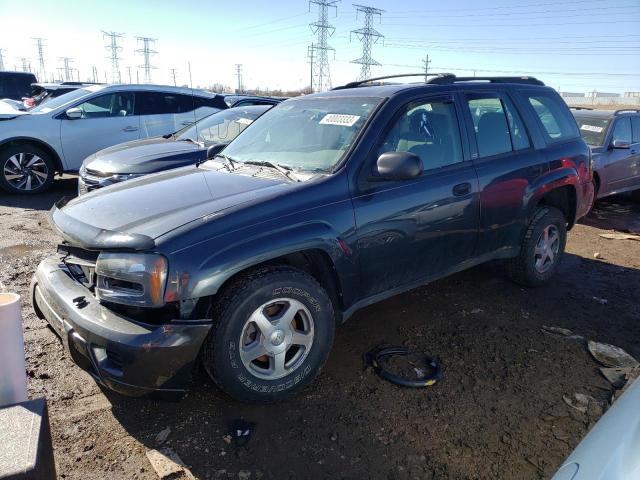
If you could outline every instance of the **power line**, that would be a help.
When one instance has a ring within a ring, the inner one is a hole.
[[[482,11],[506,10],[533,7],[537,8],[545,6],[552,6],[573,5],[578,4],[582,5],[587,4],[593,4],[602,5],[602,0],[573,0],[571,1],[558,1],[543,3],[520,4],[499,6],[473,8],[471,9],[456,9],[460,12],[469,11],[473,12]],[[432,9],[426,10],[423,9],[419,10],[411,10],[399,11],[396,13],[419,13],[424,12],[433,14],[439,12],[450,12],[452,9]]]
[[[44,45],[44,38],[39,38],[37,37],[32,39],[36,41],[38,59],[39,65],[38,77],[46,80],[46,71],[44,57],[43,49]]]
[[[384,11],[380,9],[362,5],[355,4],[352,6],[356,7],[356,17],[360,12],[364,14],[364,27],[350,32],[356,36],[362,44],[363,48],[361,57],[351,62],[362,65],[359,79],[363,80],[371,77],[370,67],[382,65],[371,57],[371,53],[373,44],[377,43],[383,35],[373,28],[373,18],[376,14],[381,20],[381,15]]]
[[[337,3],[341,0],[309,0],[309,9],[313,3],[318,6],[318,17],[317,21],[310,24],[311,32],[317,35],[316,43],[312,43],[310,47],[310,53],[313,58],[312,70],[315,81],[314,83],[317,91],[325,91],[331,89],[331,81],[328,57],[328,52],[336,50],[328,45],[328,37],[333,35],[335,31],[335,27],[328,22],[328,12],[329,8],[334,8],[337,15]]]
[[[157,39],[153,38],[145,37],[136,37],[137,41],[143,43],[143,47],[141,49],[137,49],[136,52],[142,54],[143,58],[143,65],[138,66],[144,69],[144,79],[145,83],[151,83],[151,70],[157,67],[152,66],[150,62],[150,57],[158,52],[149,48],[154,44]]]
[[[104,47],[110,51],[110,57],[106,57],[111,60],[112,74],[112,83],[121,83],[121,75],[119,63],[120,58],[119,53],[122,49],[122,47],[118,46],[118,39],[124,36],[120,33],[114,32],[110,32],[102,31],[103,35],[103,38],[109,38],[109,44]]]

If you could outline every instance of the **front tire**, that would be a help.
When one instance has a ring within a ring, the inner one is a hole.
[[[11,194],[38,194],[48,189],[53,181],[55,173],[55,164],[51,157],[48,153],[37,147],[27,144],[10,147],[0,151],[0,188]]]
[[[506,261],[507,273],[512,280],[524,286],[535,287],[543,285],[554,276],[565,250],[567,231],[566,220],[563,214],[555,207],[539,206],[535,210],[524,237],[520,253],[517,257]]]
[[[335,327],[335,319],[333,306],[326,292],[312,276],[294,268],[283,266],[261,268],[238,278],[224,289],[216,305],[214,316],[214,326],[204,345],[202,359],[205,369],[220,388],[235,399],[249,403],[270,403],[284,399],[300,391],[315,378],[326,361],[333,342]]]

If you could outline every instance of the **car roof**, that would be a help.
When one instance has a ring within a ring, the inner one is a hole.
[[[312,97],[356,97],[387,98],[407,91],[420,89],[426,92],[433,91],[434,93],[452,91],[474,89],[500,89],[504,88],[533,89],[551,90],[549,86],[518,83],[493,83],[479,80],[445,84],[417,82],[418,83],[393,83],[380,85],[358,86],[347,88],[340,88],[320,93],[315,93],[310,95],[294,97],[298,99]]]
[[[86,88],[90,89],[96,87],[101,87],[105,89],[112,90],[146,91],[149,91],[192,95],[209,98],[214,98],[221,95],[200,89],[193,89],[186,87],[178,87],[165,85],[143,84],[109,84],[107,85],[93,85]]]
[[[35,75],[31,72],[13,71],[9,71],[3,70],[1,71],[0,72],[0,76],[3,75],[7,75],[26,76],[35,77]]]
[[[632,115],[640,113],[636,110],[632,109],[626,110],[624,109],[614,110],[594,109],[580,108],[571,108],[572,114],[576,117],[586,117],[595,118],[610,119],[618,116],[625,115]]]

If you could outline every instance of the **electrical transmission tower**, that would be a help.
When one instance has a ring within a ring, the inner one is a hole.
[[[20,57],[19,59],[22,67],[22,71],[25,72],[30,72],[31,68],[29,59],[25,57]]]
[[[106,58],[111,59],[112,73],[112,77],[111,79],[112,83],[121,83],[121,75],[119,63],[120,59],[119,53],[122,49],[122,47],[118,46],[118,39],[122,38],[122,34],[115,32],[110,32],[102,31],[103,35],[103,39],[105,38],[109,38],[109,44],[104,47],[110,51],[110,56]]]
[[[170,70],[171,74],[174,84],[174,86],[177,86],[176,77],[176,73],[177,69],[175,68],[171,68]]]
[[[74,81],[73,74],[73,70],[74,70],[71,66],[73,59],[69,57],[60,57],[59,60],[63,61],[63,66],[58,68],[62,73],[64,81]]]
[[[4,49],[0,49],[0,71],[4,70],[5,69],[4,58],[4,54],[5,50]]]
[[[428,53],[425,57],[425,58],[423,61],[424,70],[425,74],[425,83],[429,82],[428,81],[428,78],[429,66],[431,62],[430,58],[429,60],[429,56]]]
[[[329,8],[335,8],[337,16],[337,3],[341,0],[309,0],[309,10],[312,4],[318,5],[318,17],[317,21],[310,24],[311,31],[317,36],[316,41],[309,48],[309,56],[311,60],[312,91],[325,91],[331,89],[331,81],[328,56],[329,51],[334,51],[336,50],[328,45],[328,37],[333,35],[335,31],[335,27],[328,22],[328,14]]]
[[[136,52],[142,54],[143,58],[143,65],[138,66],[144,69],[144,83],[151,83],[151,70],[156,67],[152,66],[150,62],[150,57],[158,52],[149,48],[154,44],[157,39],[146,37],[136,37],[137,41],[143,43],[143,47],[141,49],[137,49]]]
[[[370,67],[382,65],[373,59],[371,55],[373,44],[377,43],[383,35],[373,28],[373,19],[376,14],[381,19],[381,15],[384,11],[376,8],[354,4],[357,14],[360,12],[364,13],[364,27],[350,32],[355,35],[362,44],[363,48],[362,57],[352,61],[351,63],[362,64],[359,80],[363,80],[371,77]]]
[[[242,64],[237,64],[235,65],[236,69],[236,74],[238,82],[238,86],[237,93],[243,93],[242,70]]]
[[[38,77],[46,80],[46,72],[43,49],[44,45],[44,38],[36,38],[38,37],[32,39],[36,41],[38,61],[39,66]]]

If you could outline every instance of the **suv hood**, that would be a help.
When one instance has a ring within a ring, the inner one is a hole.
[[[172,230],[195,220],[216,214],[226,209],[262,200],[277,195],[291,187],[294,183],[286,179],[263,178],[200,167],[191,166],[139,178],[101,189],[66,203],[62,202],[53,207],[51,213],[52,224],[69,243],[91,250],[112,249],[146,250],[154,247],[156,238]]]
[[[107,174],[145,174],[192,164],[206,157],[206,149],[193,142],[169,139],[161,137],[156,137],[128,142],[104,149],[86,159],[84,165],[87,169]]]

